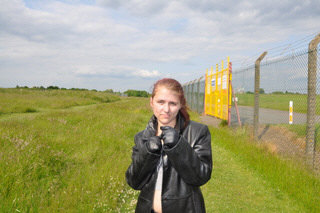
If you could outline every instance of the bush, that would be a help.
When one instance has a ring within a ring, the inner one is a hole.
[[[105,92],[109,93],[113,93],[113,89],[106,89]]]
[[[59,87],[57,86],[49,86],[47,87],[48,91],[50,89],[59,89]]]
[[[285,94],[281,91],[275,91],[273,92],[271,93],[273,94]]]
[[[30,113],[37,112],[37,110],[33,108],[29,108],[29,107],[25,109],[26,114],[27,113]]]
[[[218,125],[221,127],[229,126],[228,125],[228,121],[226,120],[221,120],[220,124]]]
[[[144,91],[136,90],[128,90],[123,93],[126,94],[130,97],[130,96],[141,97],[149,97],[149,96],[148,92]]]

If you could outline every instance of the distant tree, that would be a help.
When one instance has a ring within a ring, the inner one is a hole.
[[[71,88],[71,90],[85,91],[89,90],[88,89],[82,88]]]
[[[273,92],[271,93],[273,94],[285,94],[281,91],[275,91]]]
[[[247,91],[246,94],[253,94],[253,92],[249,91]]]
[[[149,97],[149,96],[148,92],[144,91],[136,90],[128,90],[123,93],[126,94],[130,97],[130,96],[141,97]]]
[[[112,89],[106,89],[105,92],[110,93],[114,93]]]
[[[90,90],[96,92],[98,91],[95,89]]]
[[[57,86],[48,86],[47,88],[48,90],[53,89],[59,89],[59,87]]]

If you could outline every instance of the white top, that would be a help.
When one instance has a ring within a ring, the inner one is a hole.
[[[157,167],[157,169],[158,173],[156,182],[155,187],[154,197],[153,202],[153,210],[157,213],[162,213],[162,207],[161,196],[162,192],[163,176],[163,160],[161,155],[159,163]]]

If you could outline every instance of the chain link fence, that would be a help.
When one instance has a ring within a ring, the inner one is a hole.
[[[183,87],[186,99],[187,99],[187,104],[190,109],[200,114],[204,112],[204,106],[205,86],[205,81],[204,77],[200,77],[200,78],[193,81],[191,81],[183,85]]]
[[[316,44],[314,49],[310,50],[311,41],[308,49],[305,43],[298,48],[293,48],[286,54],[265,53],[260,56],[259,63],[253,59],[250,65],[233,70],[232,75],[232,86],[234,94],[232,98],[231,118],[230,125],[235,126],[243,125],[250,130],[255,138],[273,152],[289,158],[293,158],[305,162],[318,170],[320,169],[320,147],[318,144],[320,140],[320,63],[319,53],[320,49]],[[203,113],[203,108],[205,89],[205,80],[202,76],[202,78],[189,82],[183,85],[187,100],[188,105],[194,112]],[[314,70],[313,78],[310,70]],[[238,122],[238,115],[239,115],[241,123]],[[315,38],[320,39],[320,34]],[[315,69],[311,69],[312,63]],[[235,108],[235,100],[238,104]],[[314,95],[311,95],[313,90]]]
[[[316,66],[316,79],[308,83],[308,76],[309,50],[300,50],[288,55],[271,59],[265,58],[260,67],[260,77],[258,123],[258,127],[252,127],[257,129],[255,137],[261,142],[266,144],[269,149],[275,152],[291,158],[300,159],[303,161],[310,157],[311,159],[309,163],[316,169],[320,169],[320,149],[317,143],[320,139],[319,128],[320,130],[320,97],[319,93],[320,89],[319,63]],[[233,102],[231,118],[231,125],[238,125],[236,111],[238,110],[241,122],[250,128],[254,123],[255,110],[254,109],[255,93],[254,88],[255,80],[255,66],[248,66],[250,67],[234,70],[232,83],[238,107],[236,110]],[[310,115],[315,122],[313,141],[307,142],[308,126],[307,118],[308,116],[308,87],[315,86],[315,115]],[[319,54],[316,54],[317,60],[319,61]],[[307,147],[312,143],[312,147]],[[318,47],[315,51],[319,51]]]
[[[260,98],[259,107],[260,105],[259,120],[259,124],[289,124],[289,104],[291,100],[293,103],[293,124],[306,124],[308,81],[308,50],[302,50],[293,55],[287,56],[273,60],[266,59],[260,66]],[[254,91],[255,73],[255,67],[253,66],[233,71],[233,87],[239,107],[240,118],[243,124],[253,124]],[[232,124],[237,125],[235,110],[234,106],[232,109]]]

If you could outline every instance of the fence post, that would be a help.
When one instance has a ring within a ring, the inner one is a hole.
[[[199,93],[200,89],[199,86],[200,82],[198,79],[197,83],[198,81],[197,85],[197,89],[196,104],[196,110],[199,114]]]
[[[200,114],[201,111],[200,106],[201,108],[200,101],[204,102],[203,101],[205,100],[201,100],[200,97],[200,83],[203,77],[202,75],[198,80],[198,88],[197,103],[197,112]]]
[[[255,139],[259,139],[256,137],[258,136],[259,120],[259,99],[260,81],[260,63],[263,59],[267,53],[268,52],[263,52],[255,62],[255,81],[254,92],[255,90],[254,99],[254,119],[253,123],[254,127],[254,131],[253,134]]]
[[[319,34],[309,43],[308,52],[308,87],[307,110],[307,117],[306,140],[306,163],[313,168],[314,167],[315,137],[315,132],[316,100],[316,96],[317,62],[317,47],[320,41],[320,34]]]
[[[228,92],[228,126],[232,125],[231,124],[231,116],[232,100],[232,86],[231,88],[232,82],[232,62],[229,61],[229,57],[228,59],[228,63],[227,67],[228,66],[229,73]]]
[[[208,82],[208,69],[206,69],[205,79],[204,92],[204,99],[203,114],[205,115],[207,114],[206,107],[207,109],[206,105],[207,106],[208,97],[207,93],[208,93],[207,89],[208,90],[207,86]]]
[[[190,107],[193,111],[194,109],[193,103],[194,101],[193,102],[194,94],[194,81],[191,81],[191,93],[190,102],[191,100],[190,105]]]
[[[190,82],[188,82],[187,87],[188,92],[187,95],[187,103],[190,108],[191,108],[190,103]]]

